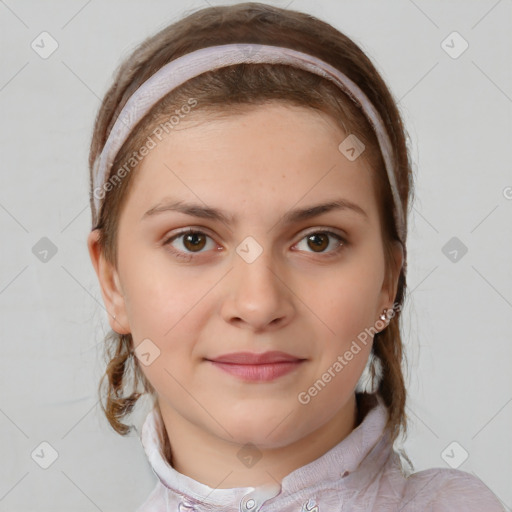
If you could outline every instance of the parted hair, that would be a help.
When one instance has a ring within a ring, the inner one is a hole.
[[[99,230],[99,243],[106,260],[117,266],[117,229],[121,210],[133,179],[136,167],[106,194],[101,211],[95,212],[92,175],[94,161],[101,152],[114,123],[126,102],[141,84],[167,63],[185,54],[204,47],[232,43],[244,44],[255,43],[287,47],[313,55],[339,69],[360,87],[379,112],[394,149],[394,171],[406,221],[413,187],[411,165],[407,141],[408,137],[395,100],[371,60],[355,42],[329,24],[305,13],[254,2],[233,5],[210,7],[191,12],[143,41],[117,68],[112,84],[105,95],[96,117],[90,146],[89,165],[91,176],[90,197],[93,229]],[[391,190],[375,133],[358,106],[329,80],[303,70],[284,65],[268,64],[238,64],[200,74],[174,90],[157,103],[133,131],[115,158],[110,174],[122,166],[142,145],[152,130],[193,98],[198,104],[188,116],[228,116],[275,101],[310,108],[331,116],[346,133],[356,135],[366,146],[362,155],[371,165],[375,193],[380,215],[386,268],[391,269],[391,244],[399,238],[393,216],[393,202]],[[106,369],[98,388],[102,408],[113,429],[121,435],[127,435],[131,427],[124,422],[141,396],[146,393],[155,400],[155,391],[144,375],[135,356],[132,335],[109,331],[105,340]],[[373,365],[370,370],[376,391],[382,398],[389,412],[387,427],[391,430],[392,441],[407,430],[407,421],[405,412],[406,394],[403,371],[406,367],[400,328],[401,310],[406,290],[406,247],[403,239],[404,262],[399,276],[395,305],[399,307],[386,328],[374,336],[371,357],[379,361],[381,370],[378,376]]]

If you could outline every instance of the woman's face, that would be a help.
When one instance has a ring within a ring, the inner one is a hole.
[[[349,401],[370,353],[372,337],[362,344],[361,332],[374,327],[384,308],[392,306],[396,291],[396,279],[387,282],[380,225],[370,170],[362,155],[356,158],[338,148],[347,136],[328,116],[303,108],[274,103],[228,118],[189,122],[186,118],[143,159],[121,213],[118,235],[118,261],[112,294],[103,296],[118,317],[112,326],[118,332],[131,333],[142,370],[156,390],[161,409],[210,434],[231,442],[251,442],[270,449],[301,439],[331,420]],[[257,366],[212,363],[220,356],[239,352],[260,353],[281,351],[301,361]]]

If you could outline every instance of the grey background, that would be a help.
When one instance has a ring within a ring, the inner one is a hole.
[[[103,372],[101,343],[109,328],[99,288],[85,245],[89,227],[87,155],[94,117],[118,64],[139,42],[194,7],[222,4],[213,0],[181,1],[5,1],[0,1],[0,41],[3,55],[0,70],[1,152],[0,225],[2,230],[0,284],[1,337],[0,380],[0,511],[132,511],[144,501],[156,483],[135,431],[126,439],[112,432],[98,404],[96,389]],[[272,3],[317,15],[352,37],[371,57],[397,99],[410,136],[415,169],[417,197],[410,216],[408,276],[409,295],[403,315],[410,371],[408,375],[410,432],[405,447],[417,470],[433,467],[450,467],[466,449],[470,456],[458,468],[479,476],[511,511],[512,503],[512,374],[510,370],[512,317],[512,183],[510,148],[512,130],[511,1],[337,1],[285,0]],[[49,469],[42,469],[30,455],[46,440],[59,454]],[[45,30],[58,42],[58,49],[45,60],[30,46]],[[448,44],[457,53],[462,41],[447,37],[456,30],[470,46],[455,59],[444,50]],[[39,252],[53,246],[55,254]],[[463,243],[468,252],[460,257]]]

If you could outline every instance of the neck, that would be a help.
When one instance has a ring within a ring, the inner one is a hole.
[[[159,403],[160,412],[165,426],[164,439],[164,453],[169,463],[178,472],[213,488],[231,488],[257,486],[279,482],[286,476],[295,470],[319,458],[349,435],[363,419],[362,412],[357,405],[356,396],[352,395],[348,402],[327,422],[319,428],[293,443],[276,448],[264,450],[259,447],[258,456],[262,456],[256,465],[247,468],[236,459],[243,443],[235,443],[217,436],[186,419],[165,403]]]

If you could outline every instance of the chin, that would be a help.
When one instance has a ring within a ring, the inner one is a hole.
[[[251,443],[261,448],[272,449],[283,447],[301,438],[303,434],[296,426],[302,422],[291,415],[287,417],[289,410],[281,415],[276,415],[275,411],[266,411],[253,408],[252,412],[240,418],[236,418],[224,416],[225,420],[221,423],[233,437],[227,436],[224,430],[219,431],[223,438],[232,442],[242,445],[247,443]]]

